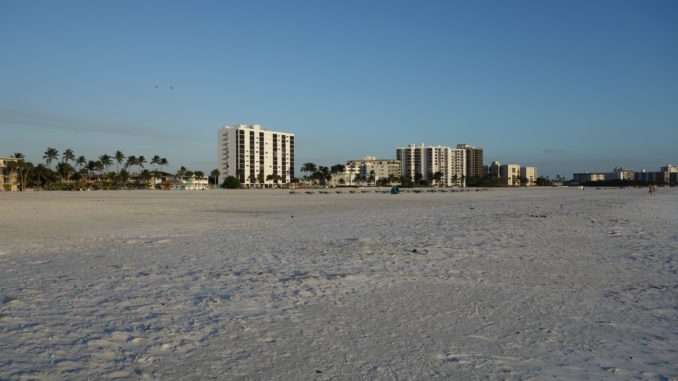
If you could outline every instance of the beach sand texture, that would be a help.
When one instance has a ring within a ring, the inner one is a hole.
[[[612,380],[625,379],[678,380],[678,189],[660,189],[656,197],[649,197],[645,189],[499,189],[483,192],[381,194],[377,193],[291,194],[287,191],[121,192],[46,192],[0,193],[0,379],[75,379],[268,379],[291,380],[497,379],[518,380],[569,379]]]

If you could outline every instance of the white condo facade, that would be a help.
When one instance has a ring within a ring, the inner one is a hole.
[[[272,186],[290,183],[294,177],[294,134],[261,129],[260,125],[255,124],[249,125],[239,124],[231,126],[226,125],[218,131],[218,168],[220,172],[219,183],[223,182],[226,177],[234,176],[245,186],[259,185]]]
[[[435,183],[434,177],[439,171],[442,175],[439,185],[448,186],[465,186],[466,170],[466,150],[442,146],[428,146],[422,145],[410,145],[405,148],[396,148],[396,155],[401,164],[401,175],[415,181],[420,174],[422,180],[426,180]]]

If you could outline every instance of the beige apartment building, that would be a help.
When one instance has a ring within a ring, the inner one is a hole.
[[[466,172],[466,157],[464,149],[454,149],[449,147],[417,145],[412,144],[407,147],[396,149],[397,160],[401,162],[401,175],[415,181],[420,175],[422,180],[426,180],[435,185],[450,186],[465,186]],[[439,172],[443,175],[439,183],[435,179],[435,174]]]
[[[660,172],[662,173],[663,179],[663,183],[666,184],[674,185],[678,184],[678,166],[674,166],[670,164],[668,164],[665,166],[660,168]]]
[[[598,172],[588,172],[584,173],[573,173],[573,181],[579,183],[584,183],[602,181],[606,181],[606,173]]]
[[[19,181],[17,172],[9,169],[9,163],[19,161],[20,159],[8,157],[0,157],[0,191],[18,191],[19,187],[18,182]]]
[[[521,165],[517,164],[505,164],[500,166],[499,172],[500,176],[500,184],[506,186],[520,186]]]
[[[521,179],[528,179],[524,186],[535,186],[537,181],[537,167],[523,167],[519,164],[502,164],[498,161],[494,161],[489,166],[485,167],[485,176],[496,179],[498,180],[500,185],[505,186],[522,186]]]
[[[474,147],[467,144],[458,144],[456,149],[461,149],[465,150],[466,162],[466,178],[476,177],[480,177],[484,176],[484,168],[483,164],[484,160],[483,153],[483,148],[479,147]]]
[[[527,181],[524,186],[534,186],[536,185],[537,175],[537,171],[536,167],[521,167],[520,170],[520,178],[522,179],[526,179]]]
[[[366,156],[359,160],[350,160],[346,162],[346,172],[355,174],[355,173],[359,174],[368,180],[373,173],[374,177],[373,181],[377,181],[380,179],[387,179],[390,177],[400,178],[401,174],[401,164],[399,160],[387,159],[378,159],[373,156]]]
[[[616,180],[633,181],[635,178],[635,171],[631,169],[626,169],[622,167],[615,167],[611,173],[604,179],[609,180]]]

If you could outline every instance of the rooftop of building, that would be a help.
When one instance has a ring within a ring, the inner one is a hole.
[[[235,124],[233,125],[223,125],[225,126],[221,128],[223,129],[247,129],[257,131],[264,131],[268,132],[284,134],[289,135],[294,135],[294,133],[278,131],[274,130],[265,129],[261,128],[261,125],[257,124]]]

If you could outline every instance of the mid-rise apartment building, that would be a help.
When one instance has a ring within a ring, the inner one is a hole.
[[[9,163],[19,161],[20,159],[8,157],[0,157],[0,191],[18,191],[18,175],[16,171],[10,169]]]
[[[668,164],[664,167],[659,168],[661,173],[662,171],[663,177],[663,183],[665,184],[676,185],[678,184],[678,166],[674,166],[670,164]]]
[[[272,186],[290,183],[294,177],[294,134],[267,130],[262,129],[260,125],[255,124],[249,125],[240,124],[232,126],[227,125],[218,130],[218,168],[220,172],[219,183],[229,176],[235,176],[243,185],[250,186],[255,185]]]
[[[466,178],[476,177],[480,177],[484,176],[484,169],[483,164],[484,160],[483,155],[483,148],[479,147],[473,147],[467,144],[458,144],[456,149],[461,149],[465,150],[466,158]]]
[[[618,180],[633,181],[635,178],[635,171],[631,169],[626,169],[622,167],[615,167],[612,172],[605,176],[605,180]]]
[[[519,186],[523,185],[528,186],[535,186],[537,182],[537,167],[532,167],[522,166],[519,164],[502,164],[498,161],[494,161],[490,165],[485,167],[484,171],[484,175],[489,178],[497,179],[500,185],[505,186]]]
[[[524,185],[527,186],[535,186],[537,182],[537,171],[536,167],[521,167],[520,170],[520,176],[521,180],[525,178],[526,181]]]
[[[374,174],[373,182],[382,179],[386,179],[390,177],[400,178],[401,174],[401,164],[399,160],[387,159],[378,159],[373,156],[366,156],[360,160],[349,160],[346,164],[346,172],[353,173],[357,173],[367,179],[369,179],[372,174]]]
[[[396,151],[397,160],[400,161],[402,176],[406,177],[414,181],[420,178],[435,184],[446,186],[465,186],[466,172],[466,160],[465,149],[457,149],[441,146],[428,146],[422,145],[410,145],[404,148],[397,148]],[[440,181],[435,180],[437,172],[442,175]]]
[[[573,173],[573,181],[579,183],[585,183],[592,182],[605,181],[607,177],[607,174],[602,172],[586,172],[582,173]]]
[[[654,183],[664,185],[678,185],[678,166],[668,164],[665,166],[660,168],[660,171],[656,172],[652,172],[644,170],[635,173],[634,180],[638,182],[647,183]]]
[[[521,166],[518,164],[505,164],[500,166],[499,170],[499,174],[500,184],[506,186],[521,186],[520,178]]]

